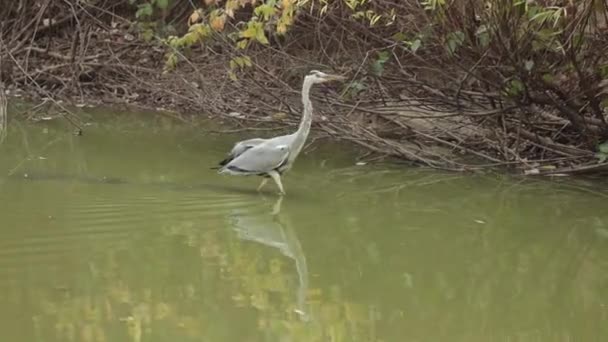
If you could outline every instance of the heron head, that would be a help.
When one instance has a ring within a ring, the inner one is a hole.
[[[339,75],[335,75],[329,74],[316,70],[311,70],[309,74],[305,77],[312,79],[314,83],[322,83],[332,81],[337,81],[344,80],[347,78],[346,77]]]

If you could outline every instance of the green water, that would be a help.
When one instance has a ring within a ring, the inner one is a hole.
[[[203,127],[181,126],[166,119],[123,116],[85,126],[84,136],[75,136],[59,122],[13,123],[7,140],[0,147],[0,341],[473,341],[604,341],[608,340],[608,187],[605,182],[523,180],[508,177],[449,174],[403,167],[356,166],[356,154],[343,147],[320,142],[307,149],[284,179],[287,195],[281,201],[270,183],[262,195],[254,191],[261,179],[220,176],[210,169],[241,136],[203,134]]]

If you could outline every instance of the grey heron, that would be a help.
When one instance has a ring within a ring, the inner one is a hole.
[[[281,195],[286,195],[281,180],[281,175],[291,168],[296,158],[302,149],[309,133],[312,121],[312,103],[309,97],[310,88],[315,84],[338,80],[344,80],[345,76],[331,75],[313,69],[304,79],[302,91],[303,114],[297,132],[268,139],[255,138],[237,142],[224,160],[220,161],[218,173],[241,176],[257,175],[263,177],[262,182],[256,190],[260,191],[267,182],[269,178],[273,179],[279,189]]]

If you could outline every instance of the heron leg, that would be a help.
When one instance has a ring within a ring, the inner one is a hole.
[[[257,189],[258,192],[262,190],[261,189],[265,186],[268,181],[268,180],[269,179],[264,177],[261,182]]]
[[[281,194],[284,195],[286,194],[283,187],[281,180],[281,178],[279,173],[275,171],[271,171],[267,173],[275,182],[280,191]]]

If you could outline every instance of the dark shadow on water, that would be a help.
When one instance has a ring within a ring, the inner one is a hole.
[[[257,181],[252,179],[251,186],[230,184],[230,179],[223,178],[218,179],[217,183],[209,184],[192,184],[168,182],[138,182],[118,177],[102,176],[75,175],[45,172],[39,171],[25,171],[6,176],[9,179],[27,181],[52,181],[75,182],[89,184],[124,185],[159,187],[162,189],[170,191],[194,191],[207,190],[219,193],[227,193],[252,196],[274,196],[279,197],[278,190],[274,189],[271,184],[260,192],[256,189],[258,185]],[[291,198],[302,198],[297,192],[289,192],[287,196]]]
[[[278,190],[270,188],[263,190],[259,193],[256,189],[258,184],[253,182],[251,188],[229,184],[215,184],[205,184],[197,185],[197,187],[202,187],[219,192],[224,192],[235,193],[245,195],[254,195],[275,196],[279,197]],[[291,192],[287,195],[290,196]]]
[[[168,191],[193,192],[204,190],[210,191],[216,193],[230,194],[260,197],[271,199],[277,199],[282,196],[277,192],[279,191],[269,187],[259,192],[256,189],[258,185],[255,181],[251,186],[247,185],[239,185],[220,183],[218,180],[218,183],[210,184],[194,184],[190,185],[170,183],[142,183],[138,185],[155,186],[161,186]],[[290,192],[288,192],[284,197],[289,199],[298,200],[303,200],[310,196],[296,191],[295,190]]]

